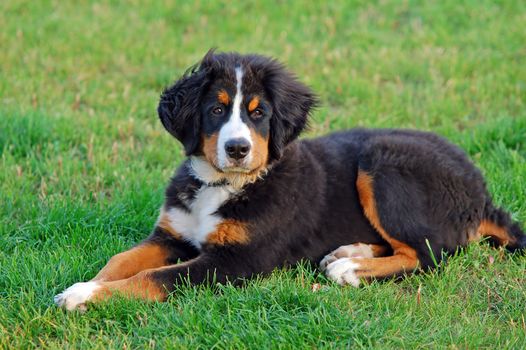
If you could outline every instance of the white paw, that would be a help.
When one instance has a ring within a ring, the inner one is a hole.
[[[360,280],[356,273],[360,266],[356,261],[350,258],[340,258],[328,264],[325,272],[327,277],[340,285],[344,285],[349,284],[357,288],[360,284]]]
[[[337,258],[331,253],[327,255],[320,261],[319,265],[321,270],[321,271],[325,271],[328,265],[333,262],[337,260]]]
[[[320,262],[320,267],[322,271],[325,271],[328,265],[333,262],[341,258],[347,257],[366,258],[373,258],[373,252],[369,245],[360,243],[352,244],[351,245],[341,246],[324,257]]]
[[[54,301],[57,306],[62,307],[70,311],[76,309],[83,311],[86,309],[86,303],[91,297],[96,290],[100,288],[100,285],[96,282],[80,282],[76,283],[54,297]]]

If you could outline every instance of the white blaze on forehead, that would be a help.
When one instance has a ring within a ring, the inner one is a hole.
[[[232,139],[244,138],[248,140],[252,147],[253,142],[249,127],[241,120],[241,112],[243,96],[242,91],[242,85],[243,71],[241,67],[237,67],[235,70],[236,82],[236,94],[233,103],[232,112],[227,123],[224,124],[220,130],[219,134],[217,147],[218,153],[218,161],[221,168],[229,166],[229,161],[225,149],[225,143]],[[252,153],[251,151],[244,160],[245,164],[250,164]]]

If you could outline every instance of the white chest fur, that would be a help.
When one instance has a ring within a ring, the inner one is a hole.
[[[166,212],[170,226],[186,240],[191,243],[199,249],[206,240],[208,235],[214,231],[216,227],[222,220],[220,216],[216,214],[217,209],[236,192],[230,186],[212,187],[204,186],[197,191],[195,198],[189,205],[190,212],[179,208],[171,208]]]

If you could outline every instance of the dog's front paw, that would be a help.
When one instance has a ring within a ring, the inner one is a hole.
[[[332,280],[341,285],[349,284],[357,288],[360,284],[360,280],[356,273],[357,270],[359,270],[360,265],[354,260],[350,258],[341,258],[336,260],[329,263],[326,267],[325,273],[328,278]]]
[[[80,282],[76,283],[54,297],[54,301],[57,306],[62,307],[70,311],[77,309],[82,311],[86,311],[86,302],[93,296],[94,292],[102,287],[96,282]]]

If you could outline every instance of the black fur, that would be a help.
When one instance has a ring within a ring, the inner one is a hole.
[[[168,132],[169,132],[183,144],[186,154],[190,155],[195,152],[199,144],[200,118],[197,117],[196,113],[199,109],[199,105],[202,93],[205,89],[208,82],[206,71],[201,69],[197,70],[194,68],[184,75],[178,82],[162,93],[158,108],[158,112],[161,122]]]
[[[279,159],[285,146],[298,137],[307,125],[307,117],[309,113],[318,103],[317,97],[305,85],[301,84],[293,74],[287,71],[283,65],[277,61],[255,55],[248,56],[251,68],[256,76],[262,83],[267,94],[271,99],[273,106],[273,116],[271,120],[270,131],[270,143],[269,148],[271,159]]]

